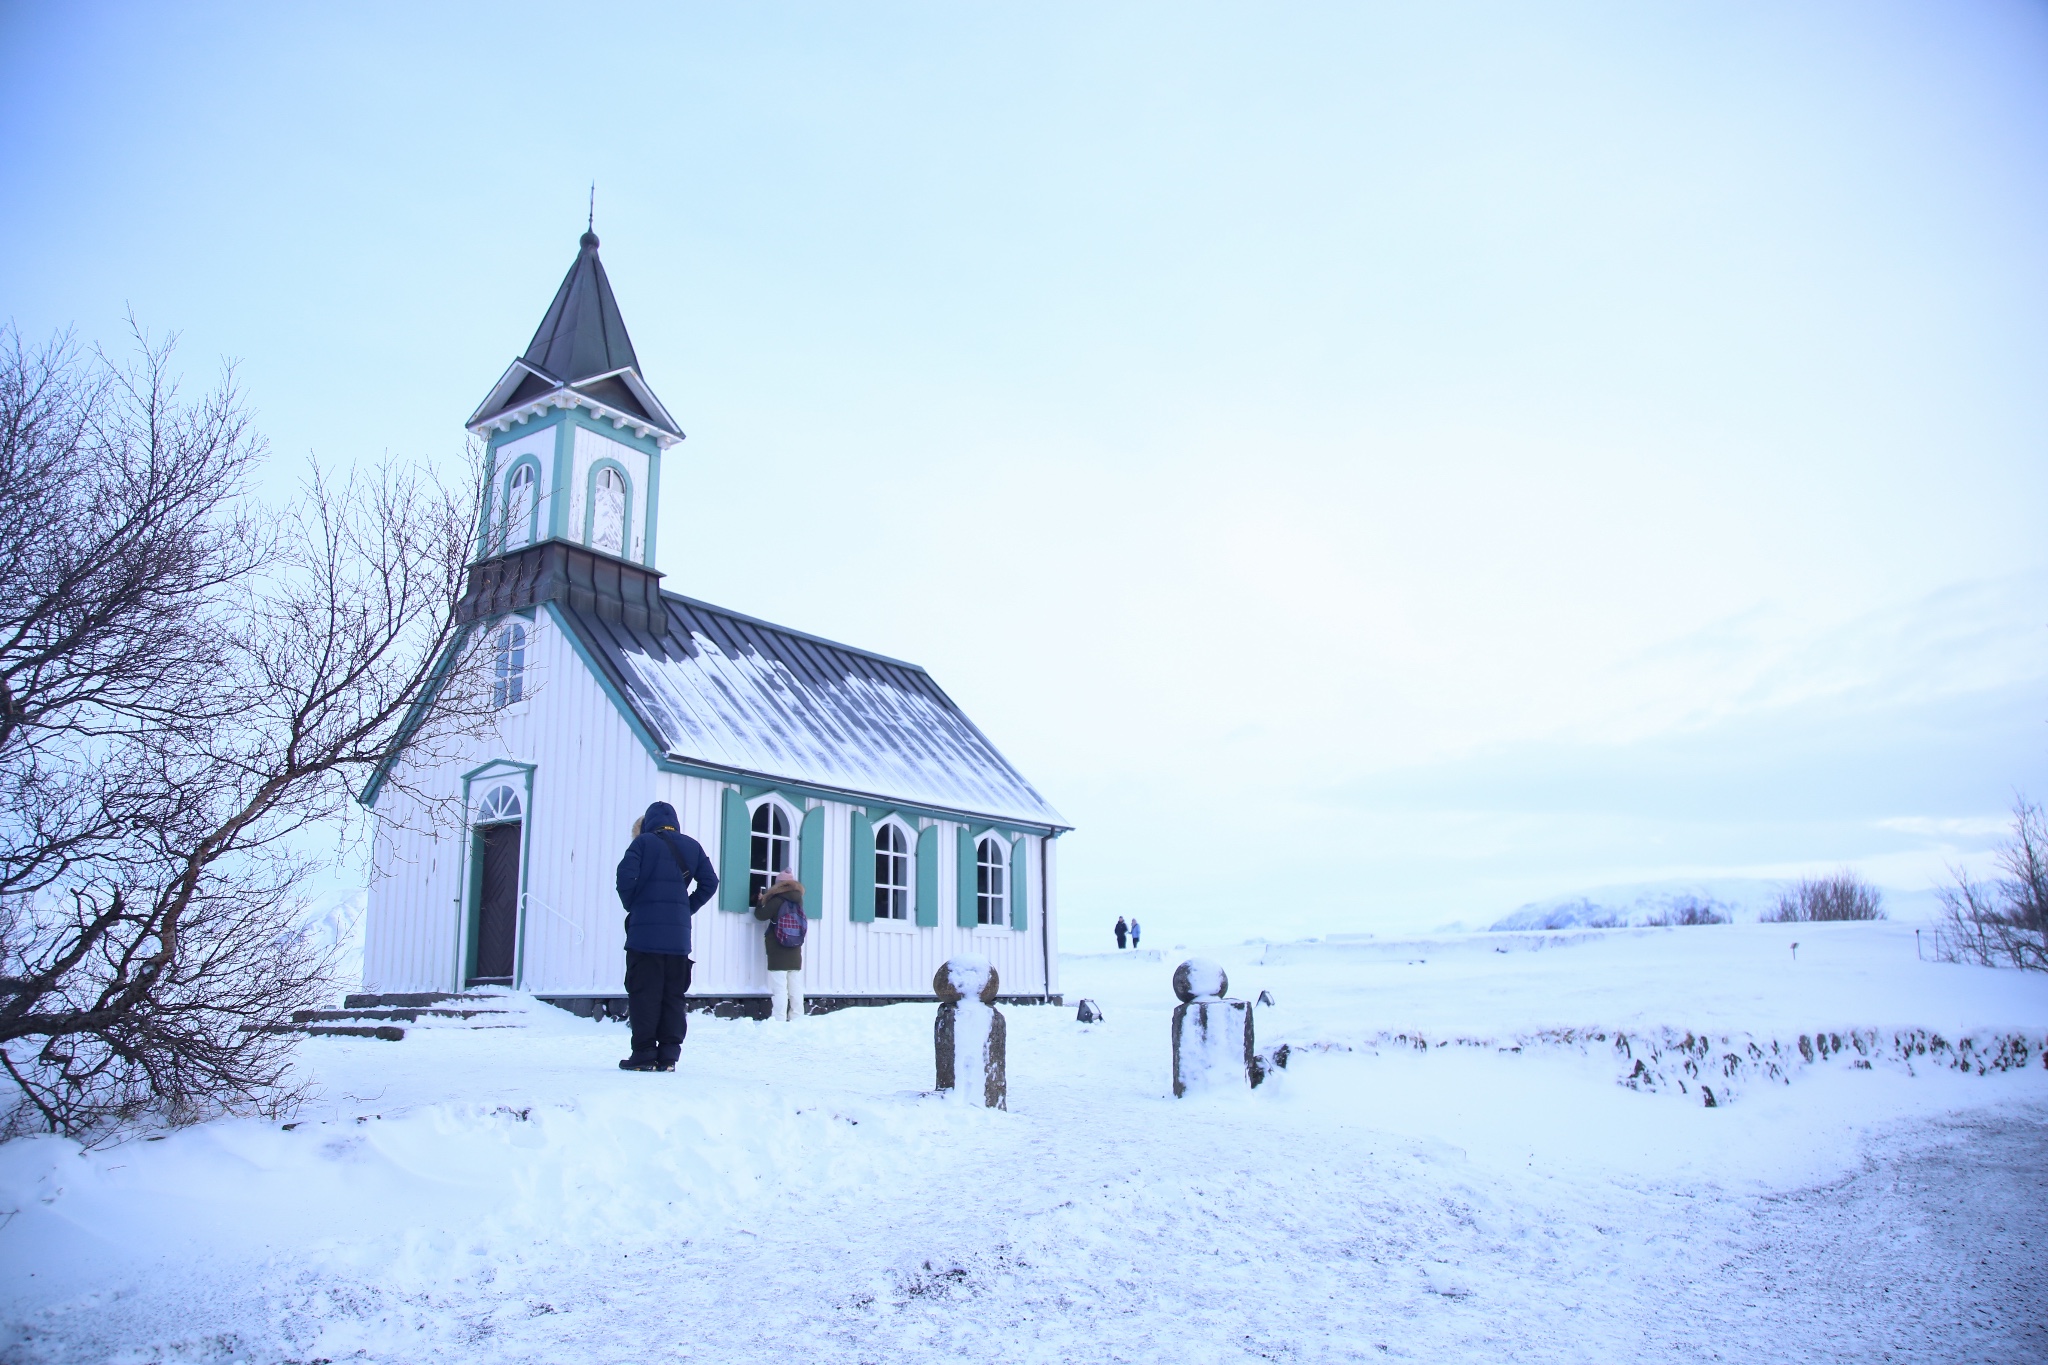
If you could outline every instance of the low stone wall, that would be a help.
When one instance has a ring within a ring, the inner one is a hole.
[[[1641,1031],[1590,1029],[1539,1030],[1502,1039],[1464,1035],[1431,1037],[1418,1032],[1383,1032],[1354,1042],[1290,1041],[1291,1053],[1375,1051],[1385,1047],[1421,1051],[1463,1046],[1516,1054],[1535,1046],[1610,1050],[1618,1065],[1617,1083],[1644,1092],[1668,1091],[1696,1099],[1708,1108],[1727,1104],[1753,1084],[1790,1084],[1795,1075],[1809,1066],[1899,1067],[1911,1075],[1924,1066],[1982,1076],[2040,1066],[2048,1070],[2048,1033],[1993,1031],[1950,1037],[1934,1030],[1857,1028],[1817,1031],[1783,1038],[1742,1033],[1711,1034],[1677,1029]]]

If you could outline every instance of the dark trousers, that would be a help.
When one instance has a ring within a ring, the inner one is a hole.
[[[628,995],[632,1048],[635,1056],[653,1053],[659,1062],[674,1063],[687,1032],[686,995],[690,986],[693,964],[687,955],[640,952],[628,950],[625,984]]]

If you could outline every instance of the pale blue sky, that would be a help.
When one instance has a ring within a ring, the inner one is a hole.
[[[2048,461],[2048,9],[2020,4],[1503,5],[354,7],[314,16],[275,6],[6,5],[0,24],[4,310],[32,335],[66,324],[113,341],[124,309],[182,335],[195,371],[233,355],[286,473],[309,451],[339,463],[392,450],[456,460],[463,419],[527,338],[571,257],[592,178],[605,258],[648,376],[691,437],[663,479],[662,567],[678,590],[925,664],[1081,829],[1065,844],[1065,905],[1077,924],[1135,909],[1161,932],[1271,934],[1488,919],[1522,901],[1606,882],[1689,875],[1780,875],[1849,863],[1908,890],[1983,849],[2015,787],[2048,796]]]

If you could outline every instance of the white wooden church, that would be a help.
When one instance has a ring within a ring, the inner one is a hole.
[[[921,668],[667,592],[655,567],[664,460],[684,435],[643,376],[589,231],[533,338],[467,423],[486,444],[487,490],[479,550],[458,615],[468,632],[456,648],[489,651],[499,732],[456,761],[411,769],[418,756],[397,751],[362,796],[378,818],[367,913],[364,990],[372,992],[455,991],[481,985],[517,987],[581,1012],[623,1013],[623,921],[612,872],[648,802],[665,799],[716,863],[721,889],[694,921],[694,999],[722,1012],[765,1011],[767,987],[761,925],[748,911],[771,873],[793,866],[809,890],[804,987],[814,1009],[930,997],[932,974],[949,955],[979,952],[998,967],[1006,1000],[1059,1000],[1056,838],[1070,827]],[[459,797],[466,829],[427,819],[413,791]]]

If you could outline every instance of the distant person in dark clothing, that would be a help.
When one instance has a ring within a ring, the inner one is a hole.
[[[1139,947],[1141,930],[1139,922],[1134,917],[1130,920],[1129,928],[1131,948],[1135,950]]]
[[[698,841],[680,833],[677,814],[667,802],[653,802],[636,826],[635,836],[616,869],[616,888],[626,913],[626,976],[632,1043],[632,1054],[618,1064],[624,1071],[673,1071],[687,1028],[685,997],[691,981],[691,916],[713,897],[719,877]]]
[[[1118,949],[1123,950],[1126,946],[1126,940],[1128,929],[1126,921],[1120,916],[1114,927],[1114,932]]]

